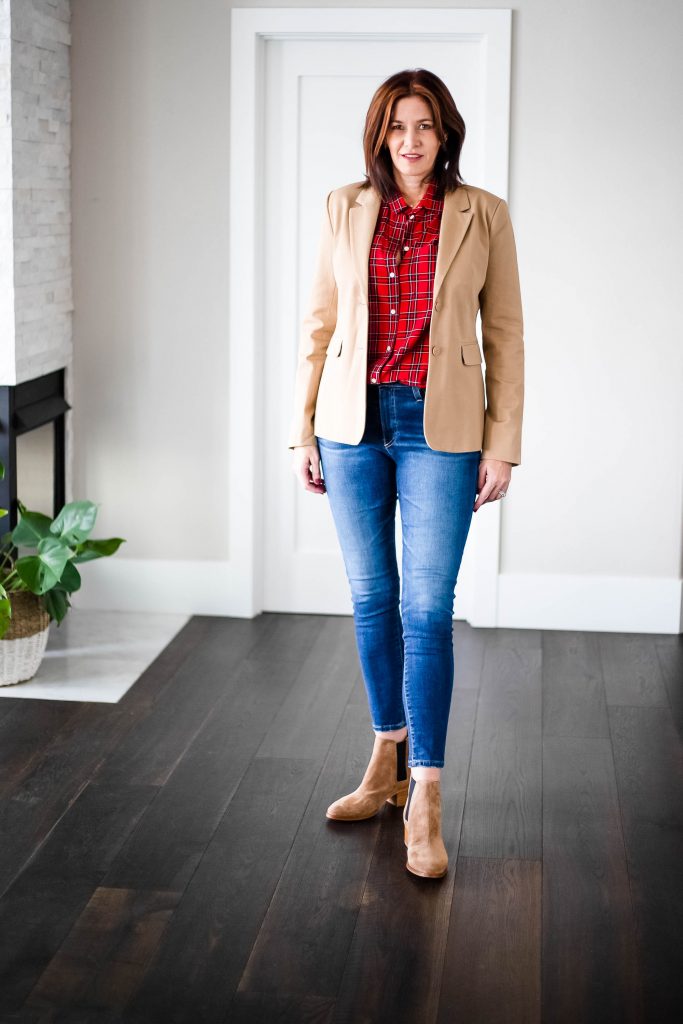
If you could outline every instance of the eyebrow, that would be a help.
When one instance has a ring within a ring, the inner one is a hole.
[[[427,121],[433,121],[434,119],[429,116],[426,117],[414,119],[417,123],[421,123]],[[406,123],[401,119],[394,118],[390,119],[391,123]]]

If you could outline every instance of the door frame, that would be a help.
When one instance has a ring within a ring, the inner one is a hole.
[[[263,610],[263,546],[265,483],[260,472],[265,441],[261,386],[265,371],[265,347],[256,284],[264,229],[260,199],[262,187],[264,50],[267,39],[356,38],[361,41],[392,36],[486,40],[484,124],[486,142],[485,177],[479,184],[507,200],[508,172],[512,9],[334,8],[231,8],[230,132],[229,359],[229,485],[228,530],[231,579],[236,588],[233,602],[236,616],[254,617]],[[472,562],[476,573],[470,601],[455,605],[471,625],[497,626],[502,514],[502,502],[492,502],[480,508]]]

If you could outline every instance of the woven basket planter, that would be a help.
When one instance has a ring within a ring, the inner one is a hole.
[[[47,643],[49,632],[50,617],[43,607],[39,597],[28,591],[16,591],[9,594],[12,610],[12,614],[9,629],[0,640],[0,685],[9,685],[30,680],[36,673],[43,658]]]

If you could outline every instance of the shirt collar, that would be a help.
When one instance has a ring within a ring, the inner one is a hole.
[[[411,207],[397,188],[393,198],[388,203],[389,208],[393,214],[413,214],[423,209],[427,212],[434,210],[440,203],[436,196],[436,179],[431,179],[428,183],[425,193],[420,201],[415,207]]]

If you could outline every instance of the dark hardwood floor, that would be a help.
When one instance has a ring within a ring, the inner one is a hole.
[[[443,832],[450,858],[449,873],[440,881],[418,879],[406,871],[401,810],[387,804],[376,818],[346,825],[325,819],[326,806],[359,783],[373,745],[351,617],[264,614],[252,620],[195,616],[118,704],[0,699],[0,1022],[147,1022],[341,1024],[456,1024],[663,1024],[679,1020],[683,997],[683,637],[480,629],[454,622],[456,676],[443,784]]]

